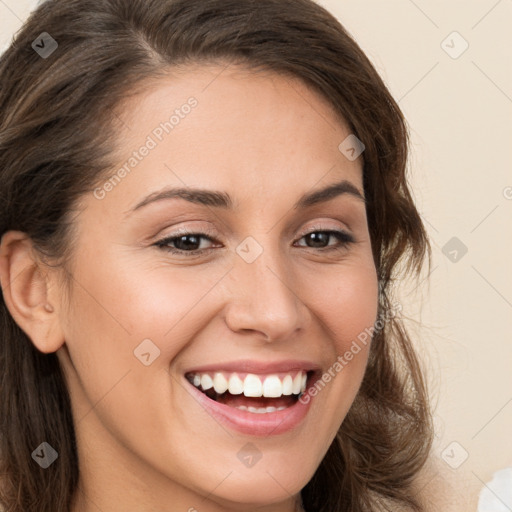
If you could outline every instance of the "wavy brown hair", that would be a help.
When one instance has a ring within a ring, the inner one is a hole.
[[[346,30],[332,15],[311,0],[53,0],[43,3],[31,15],[0,60],[0,236],[10,229],[27,233],[44,262],[69,268],[73,246],[73,212],[82,194],[91,193],[112,168],[118,125],[114,111],[128,96],[142,91],[149,81],[168,74],[177,65],[226,62],[263,69],[298,78],[325,97],[350,129],[365,144],[363,178],[372,248],[380,285],[379,310],[381,316],[391,309],[392,283],[407,274],[418,276],[427,255],[430,266],[431,249],[422,221],[413,201],[407,181],[408,130],[402,112],[367,57]],[[301,493],[305,508],[310,512],[364,512],[404,507],[418,512],[424,509],[414,491],[415,479],[428,457],[432,441],[432,427],[425,379],[402,318],[395,316],[374,333],[365,376],[355,400],[318,469]],[[0,302],[0,502],[7,512],[43,512],[70,511],[77,491],[79,464],[68,389],[55,353],[42,354],[13,320],[2,298]],[[43,439],[56,448],[60,457],[47,469],[40,468],[30,456]],[[42,58],[31,45],[42,32],[48,32],[59,46],[48,58]]]

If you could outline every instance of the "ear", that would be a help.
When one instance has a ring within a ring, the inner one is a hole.
[[[36,256],[31,240],[26,234],[19,231],[8,231],[2,236],[0,244],[0,284],[2,289],[4,301],[11,315],[18,325],[28,336],[38,350],[44,353],[51,353],[57,351],[64,342],[57,306],[58,302],[58,295],[50,296],[50,290],[54,292],[58,289],[57,283],[50,280],[57,277],[46,268]]]

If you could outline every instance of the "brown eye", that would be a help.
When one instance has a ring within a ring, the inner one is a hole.
[[[347,232],[334,230],[325,230],[321,231],[317,230],[308,233],[301,238],[306,239],[308,248],[318,248],[322,250],[327,250],[344,248],[355,241],[354,237]],[[336,245],[329,245],[329,241],[333,238],[335,238],[340,242]]]
[[[215,241],[204,233],[181,233],[177,236],[167,237],[155,243],[154,245],[172,253],[179,254],[196,254],[203,253],[211,248],[200,248],[202,239],[212,241]]]

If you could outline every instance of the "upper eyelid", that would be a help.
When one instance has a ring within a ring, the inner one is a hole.
[[[216,230],[209,228],[202,227],[196,228],[183,227],[177,229],[177,230],[161,237],[160,240],[189,235],[206,235],[214,239],[218,236]],[[319,231],[343,231],[349,234],[352,234],[351,230],[340,226],[325,226],[318,223],[303,229],[300,232],[300,238],[312,232]]]
[[[314,231],[344,231],[351,234],[351,230],[344,227],[339,226],[325,226],[319,223],[318,223],[301,230],[300,232],[303,236]]]

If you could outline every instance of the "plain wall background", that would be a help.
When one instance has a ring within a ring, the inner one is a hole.
[[[435,416],[437,431],[434,451],[439,458],[439,469],[426,484],[435,489],[436,479],[452,478],[455,483],[450,500],[460,504],[460,511],[475,510],[478,492],[497,470],[512,464],[512,102],[512,0],[435,1],[415,0],[319,0],[320,4],[334,13],[366,53],[384,79],[408,120],[411,136],[410,177],[415,199],[425,221],[433,246],[432,273],[418,284],[404,283],[401,300],[428,370],[433,399],[437,404]],[[0,0],[0,50],[4,49],[36,4],[36,0]]]

